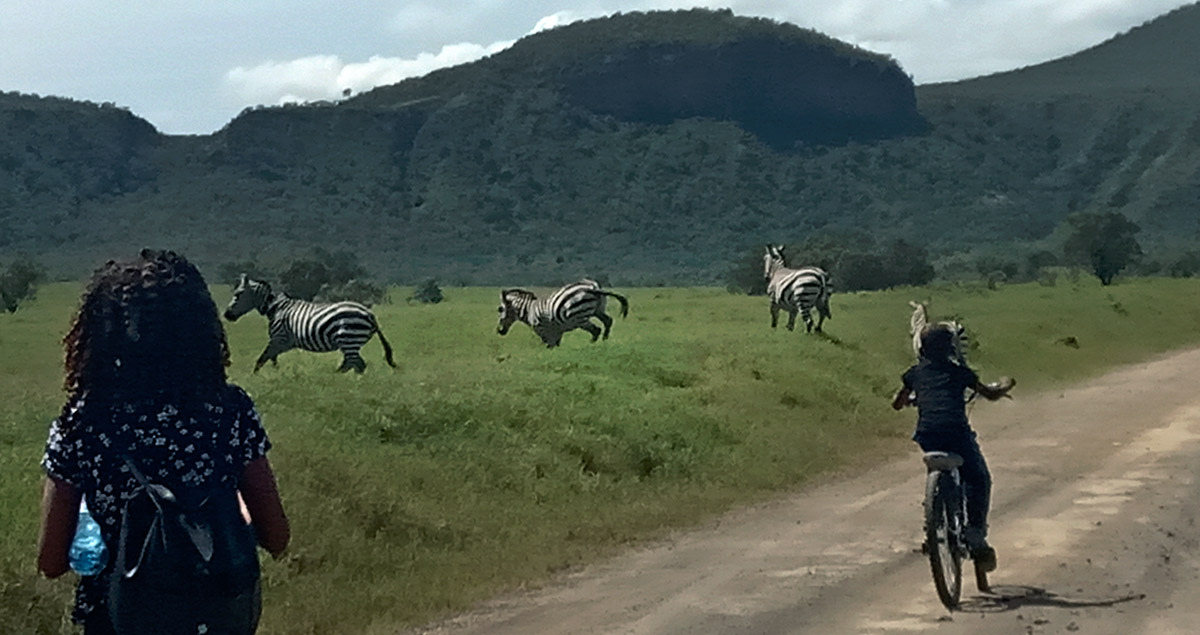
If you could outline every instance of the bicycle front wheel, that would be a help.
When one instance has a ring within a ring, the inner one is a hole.
[[[940,600],[950,610],[958,608],[962,584],[962,557],[957,545],[961,530],[962,520],[957,502],[953,498],[953,484],[941,482],[950,478],[945,473],[933,472],[928,477],[925,505],[926,548],[930,561],[934,583]]]

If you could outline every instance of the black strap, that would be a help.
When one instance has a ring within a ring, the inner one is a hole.
[[[145,488],[149,490],[151,488],[151,484],[147,478],[137,467],[129,455],[123,453],[120,457],[138,482]]]

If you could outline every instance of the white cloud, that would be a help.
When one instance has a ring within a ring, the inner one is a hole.
[[[236,67],[226,74],[226,83],[245,103],[276,104],[336,99],[347,89],[360,93],[378,86],[393,84],[407,78],[421,76],[436,69],[470,62],[500,51],[512,45],[513,41],[503,41],[485,45],[462,43],[444,46],[437,54],[421,53],[412,58],[372,56],[367,62],[346,63],[337,56],[327,55],[311,56],[283,62],[267,62],[251,67]]]
[[[405,43],[433,48],[437,39],[461,42],[442,46],[436,53],[424,52],[404,57],[373,56],[365,61],[347,61],[336,55],[319,55],[234,68],[225,74],[225,84],[238,104],[277,104],[286,101],[334,100],[347,88],[357,93],[450,66],[473,61],[512,46],[513,39],[478,45],[470,40],[514,32],[513,23],[535,23],[529,34],[621,11],[640,11],[698,6],[727,7],[739,15],[763,16],[817,30],[869,50],[893,56],[918,83],[957,79],[1038,63],[1091,46],[1121,30],[1179,5],[1181,0],[817,0],[783,3],[776,0],[575,0],[571,10],[554,11],[559,5],[549,0],[528,0],[520,9],[502,0],[465,0],[451,8],[425,0],[402,3],[381,25],[395,37],[400,32]],[[376,50],[393,44],[379,40]]]
[[[598,15],[590,15],[586,18],[580,14],[569,11],[560,11],[539,19],[530,33],[536,33],[554,28],[592,17],[601,17]]]

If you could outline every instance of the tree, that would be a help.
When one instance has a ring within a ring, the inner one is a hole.
[[[1134,236],[1142,229],[1124,216],[1114,211],[1101,214],[1081,213],[1073,214],[1065,220],[1072,230],[1064,245],[1064,255],[1067,260],[1090,268],[1104,286],[1110,285],[1116,274],[1134,262],[1144,252]]]
[[[44,279],[45,273],[41,266],[26,257],[22,257],[12,262],[4,273],[0,274],[0,306],[10,313],[16,312],[22,302],[32,299],[36,296],[37,285]]]

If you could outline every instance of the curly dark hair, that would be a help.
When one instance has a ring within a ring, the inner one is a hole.
[[[65,341],[65,388],[69,395],[68,406],[79,397],[110,402],[163,398],[185,401],[215,397],[227,386],[225,368],[230,364],[228,343],[214,302],[198,269],[184,258],[170,251],[144,250],[131,261],[109,261],[93,273]]]

